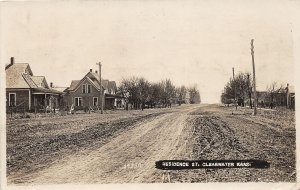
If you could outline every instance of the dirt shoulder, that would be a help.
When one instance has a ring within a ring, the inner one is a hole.
[[[79,152],[82,150],[92,150],[106,143],[119,134],[128,129],[145,120],[150,120],[170,112],[170,109],[162,109],[158,110],[135,111],[115,112],[111,114],[90,114],[70,115],[66,117],[42,118],[11,120],[7,120],[7,173],[9,182],[18,183],[22,183],[26,178],[22,179],[25,175],[31,174],[48,167],[51,165],[68,156]]]
[[[270,169],[232,169],[196,171],[192,174],[192,182],[206,181],[211,182],[235,182],[239,181],[244,182],[256,181],[273,182],[296,182],[296,164],[295,160],[296,148],[295,137],[296,133],[295,128],[295,113],[288,110],[284,111],[279,111],[265,112],[260,109],[257,116],[252,116],[252,110],[240,108],[237,111],[233,108],[222,107],[215,105],[216,106],[204,107],[192,113],[193,117],[189,119],[191,123],[195,127],[195,131],[193,135],[193,159],[254,159],[265,160],[271,163]]]
[[[185,122],[189,112],[196,109],[192,106],[185,107],[183,106],[179,109],[174,109],[170,112],[165,112],[147,119],[143,118],[141,122],[127,124],[131,126],[125,129],[117,135],[110,139],[104,144],[93,145],[94,149],[87,148],[71,153],[64,157],[60,157],[59,161],[46,168],[40,169],[39,171],[31,172],[26,174],[9,176],[10,182],[15,183],[31,184],[72,183],[116,183],[149,182],[149,178],[156,172],[160,177],[161,171],[154,168],[155,161],[162,159],[170,159],[177,155],[181,160],[186,157],[181,154],[187,150],[186,143],[190,134],[189,126]],[[92,129],[99,130],[96,126]],[[81,140],[89,140],[86,138]],[[112,128],[112,125],[107,127]],[[85,130],[83,133],[87,133]]]
[[[16,125],[11,123],[7,126],[8,134],[8,183],[36,184],[71,183],[148,183],[175,182],[276,182],[295,182],[296,178],[295,163],[295,123],[294,112],[275,111],[269,112],[259,112],[259,116],[252,116],[250,110],[240,108],[236,111],[232,108],[223,107],[218,105],[188,105],[169,109],[140,111],[129,113],[121,113],[102,115],[79,116],[52,121],[39,121],[21,122]],[[169,171],[163,171],[155,168],[155,161],[165,159],[185,159],[189,160],[212,159],[256,159],[265,160],[271,163],[271,167],[267,169],[204,169]]]

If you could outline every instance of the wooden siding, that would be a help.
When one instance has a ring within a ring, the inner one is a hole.
[[[25,111],[29,111],[30,107],[29,105],[30,103],[29,96],[30,94],[29,89],[23,89],[25,90],[17,89],[7,89],[6,92],[6,109],[8,113],[10,111],[9,100],[9,93],[15,93],[16,95],[16,103],[17,107],[14,108],[14,111],[20,112],[24,110],[25,107]]]
[[[91,81],[86,80],[85,79],[75,91],[72,91],[68,94],[70,95],[65,95],[65,102],[66,100],[71,107],[72,103],[75,107],[73,107],[77,110],[80,109],[84,109],[90,107],[88,106],[93,106],[93,97],[98,97],[100,96],[100,92],[89,82]],[[91,92],[89,93],[82,93],[82,85],[86,85],[89,84],[91,88]],[[82,105],[80,106],[75,106],[75,97],[82,97]]]

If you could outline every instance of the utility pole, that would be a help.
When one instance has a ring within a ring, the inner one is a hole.
[[[251,84],[250,81],[250,75],[248,72],[247,77],[247,81],[248,89],[248,93],[250,101],[250,109],[252,109],[252,97],[251,99],[252,88],[250,84]]]
[[[102,66],[101,62],[97,62],[99,63],[96,63],[96,65],[99,65],[99,73],[100,87],[100,102],[101,110],[101,114],[103,114],[103,97],[104,95],[102,87],[101,71],[101,66]]]
[[[254,115],[257,115],[257,100],[256,87],[256,83],[255,70],[254,55],[254,44],[253,46],[254,39],[252,39],[251,42],[251,52],[252,58],[253,74],[253,81],[254,97]]]
[[[232,69],[233,73],[233,77],[234,91],[234,102],[236,110],[237,110],[237,106],[236,95],[236,85],[234,80],[235,80],[234,66]]]

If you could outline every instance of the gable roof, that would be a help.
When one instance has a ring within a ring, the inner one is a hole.
[[[32,88],[37,88],[38,87],[34,81],[33,80],[31,75],[26,74],[22,74],[23,77],[31,89]]]
[[[100,78],[98,74],[92,72],[88,72],[81,80],[72,80],[71,84],[68,90],[68,91],[72,91],[76,90],[83,81],[87,80],[93,85],[94,85],[97,90],[101,89],[100,88],[100,84],[99,79]],[[103,87],[103,84],[102,85]]]
[[[61,94],[61,92],[54,90],[50,89],[44,76],[34,76],[28,63],[12,63],[14,64],[10,64],[5,67],[6,75],[6,88],[16,88],[33,89],[33,92],[39,92],[50,93]]]
[[[117,90],[116,82],[114,81],[109,81],[108,89],[109,88],[111,90]]]
[[[100,77],[98,73],[90,72],[89,72],[80,80],[72,80],[70,87],[66,90],[71,91],[73,91],[77,89],[80,85],[82,83],[86,80],[89,81],[98,91],[100,88]],[[115,90],[116,92],[116,83],[115,81],[111,81],[103,79],[102,80],[102,88],[110,92],[112,91],[110,90]]]
[[[79,80],[72,80],[69,88],[67,89],[71,91],[74,90],[75,90],[75,89],[79,83],[81,81]]]
[[[5,70],[8,72],[22,73],[26,73],[30,75],[33,75],[32,71],[28,63],[13,63],[15,64],[10,64],[5,67]]]
[[[36,87],[36,86],[30,77],[31,77],[33,73],[32,72],[28,63],[14,63],[16,64],[9,65],[5,68],[6,74],[6,88],[32,88]]]
[[[44,76],[32,76],[31,78],[35,84],[39,87],[44,87],[49,88],[49,87]]]
[[[103,86],[105,90],[110,90],[108,89],[109,81],[110,80],[102,80],[102,86]]]
[[[87,74],[88,77],[97,79],[99,82],[100,77],[98,73],[90,72]],[[102,78],[102,80],[103,80],[103,79]]]

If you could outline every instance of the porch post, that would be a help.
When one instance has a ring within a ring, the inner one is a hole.
[[[29,90],[29,112],[31,109],[31,90]]]
[[[45,108],[45,114],[47,111],[46,109],[47,105],[47,97],[45,92],[44,104]]]
[[[37,103],[36,96],[33,94],[34,108],[35,113],[35,117],[36,117],[37,109]]]

